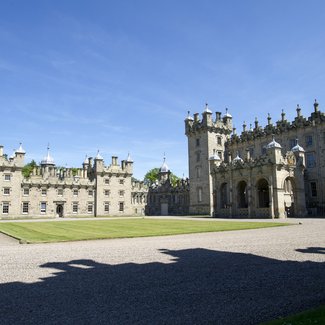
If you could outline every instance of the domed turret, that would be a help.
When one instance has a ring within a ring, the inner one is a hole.
[[[160,172],[163,173],[168,173],[169,171],[168,165],[167,165],[165,156],[164,155],[163,162],[163,163],[160,169]]]
[[[24,154],[27,152],[23,149],[22,144],[21,142],[20,145],[18,149],[17,149],[15,153],[18,154]]]
[[[298,139],[296,139],[296,145],[290,150],[293,152],[305,152],[304,148],[301,147],[298,143]]]
[[[205,111],[204,109],[203,113],[207,113],[212,114],[212,111],[209,109],[208,104],[207,102],[205,105]]]
[[[130,153],[129,152],[126,160],[128,162],[133,162],[132,158],[131,157]]]
[[[275,141],[274,135],[272,136],[272,140],[266,147],[267,149],[276,148],[280,148],[280,149],[282,148],[280,144],[279,143]]]
[[[49,165],[53,166],[55,165],[54,160],[51,156],[50,153],[50,149],[48,145],[47,150],[47,154],[43,159],[41,162],[41,165]]]
[[[95,158],[97,160],[103,160],[103,158],[100,154],[98,149],[97,154]]]
[[[232,115],[228,113],[228,108],[226,108],[226,112],[223,117],[230,118],[232,118]]]
[[[239,154],[237,151],[237,155],[233,160],[234,165],[236,163],[243,163],[244,162],[242,158],[240,158]]]

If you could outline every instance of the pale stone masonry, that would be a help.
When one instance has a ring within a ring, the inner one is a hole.
[[[30,176],[26,178],[22,174],[25,152],[21,145],[19,149],[15,151],[14,155],[8,159],[0,145],[0,175],[1,203],[0,218],[33,217],[58,217],[77,216],[140,215],[144,214],[144,209],[147,197],[147,189],[143,182],[132,181],[133,167],[133,162],[129,156],[118,165],[118,157],[112,157],[111,165],[105,166],[104,161],[99,152],[95,158],[86,158],[81,168],[60,168],[56,167],[48,149],[47,155],[38,167],[35,167]]]
[[[298,104],[296,111],[296,117],[293,122],[288,122],[283,111],[280,120],[273,124],[269,114],[267,118],[267,124],[263,129],[255,118],[255,127],[248,128],[244,121],[242,134],[238,135],[232,125],[232,116],[227,112],[223,115],[217,111],[214,119],[207,104],[200,121],[199,114],[194,114],[194,118],[189,114],[185,121],[185,133],[188,139],[189,172],[190,184],[190,204],[189,209],[191,214],[206,214],[218,217],[258,217],[281,218],[288,216],[325,215],[325,114],[320,111],[315,99],[314,110],[308,118],[303,117]]]

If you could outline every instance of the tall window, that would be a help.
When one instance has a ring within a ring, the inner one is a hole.
[[[2,213],[4,214],[8,214],[9,212],[9,203],[7,202],[3,202],[2,207]]]
[[[315,156],[314,153],[306,153],[306,162],[307,168],[312,168],[316,166]]]
[[[104,205],[104,211],[105,213],[109,213],[109,202],[105,202]]]
[[[29,188],[24,188],[23,190],[23,194],[24,196],[28,196],[29,194]]]
[[[93,190],[88,190],[88,196],[92,197],[93,195]]]
[[[23,202],[22,209],[22,213],[24,214],[28,214],[29,212],[29,202]]]
[[[197,196],[198,202],[202,202],[202,188],[197,188]]]
[[[124,197],[124,192],[125,191],[121,190],[120,189],[119,194],[120,197]]]
[[[217,136],[216,139],[218,145],[222,145],[222,138],[219,136]]]
[[[124,202],[119,202],[119,211],[122,212],[124,211]]]
[[[46,206],[47,206],[46,202],[41,202],[40,207],[40,212],[44,214],[45,212],[46,214]]]
[[[196,145],[197,147],[200,146],[200,139],[198,138],[196,138]]]
[[[199,162],[201,157],[200,156],[200,152],[197,152],[196,155],[196,161]]]
[[[41,194],[42,196],[46,196],[47,194],[47,189],[44,188],[41,190]]]
[[[311,192],[311,196],[313,197],[317,197],[317,186],[316,182],[311,182],[310,184]]]
[[[87,209],[88,213],[92,213],[93,211],[93,203],[88,203]]]
[[[73,202],[72,208],[73,212],[74,213],[78,213],[78,202]]]
[[[202,177],[201,176],[201,167],[196,167],[197,177],[198,178]]]
[[[313,139],[312,135],[307,135],[305,138],[306,142],[306,146],[308,147],[313,145]]]
[[[78,196],[78,191],[79,193],[78,189],[73,189],[73,196]]]

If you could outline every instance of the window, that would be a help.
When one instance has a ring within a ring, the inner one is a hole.
[[[119,182],[119,184],[123,185],[124,183],[124,179],[120,179]]]
[[[58,190],[58,196],[63,196],[63,189],[61,188],[59,189]]]
[[[88,190],[88,196],[91,196],[92,198],[93,194],[93,190]]]
[[[29,212],[29,202],[23,202],[22,209],[22,213],[24,214],[28,214]]]
[[[262,144],[261,147],[261,154],[264,155],[265,155],[267,151],[266,150],[267,144]]]
[[[44,214],[45,212],[46,214],[46,206],[47,206],[46,202],[41,202],[40,207],[40,212]]]
[[[198,202],[202,202],[202,188],[198,188],[197,190],[197,194]]]
[[[110,181],[109,179],[105,179],[105,184],[108,185],[109,185]]]
[[[308,147],[313,145],[313,137],[311,135],[307,135],[305,138],[307,148]]]
[[[3,202],[2,207],[2,213],[4,214],[8,214],[9,212],[9,203],[7,202]]]
[[[119,190],[119,195],[120,197],[124,197],[124,191],[122,189],[120,192]]]
[[[197,178],[200,178],[201,176],[201,167],[197,167],[196,170],[197,174]]]
[[[93,211],[93,203],[88,203],[87,209],[88,213],[92,213]]]
[[[72,208],[72,212],[74,213],[78,213],[78,203],[77,202],[73,202]]]
[[[200,160],[200,153],[198,153],[200,152],[196,153],[196,161],[199,162]]]
[[[104,212],[107,213],[109,212],[109,202],[105,202],[104,205]]]
[[[124,202],[119,202],[119,211],[122,212],[124,211]]]
[[[217,152],[219,158],[222,159],[222,152],[220,151]]]
[[[296,139],[289,139],[289,149],[291,150],[296,144]]]
[[[4,188],[3,190],[3,194],[6,195],[10,195],[10,188]]]
[[[6,181],[10,181],[11,179],[11,175],[9,174],[5,174],[4,177],[5,182]]]
[[[47,194],[47,189],[42,189],[41,191],[41,195],[44,196],[48,195]]]
[[[311,182],[310,184],[311,192],[311,196],[313,197],[317,197],[317,186],[316,182]]]
[[[78,196],[78,189],[73,189],[73,196]]]
[[[218,145],[222,145],[222,138],[219,136],[217,136],[216,139],[217,139],[217,143]]]
[[[315,158],[314,153],[306,153],[306,162],[307,168],[312,168],[316,166]]]
[[[29,194],[29,188],[24,188],[23,190],[23,194],[24,196],[28,196]]]
[[[200,146],[200,139],[198,137],[196,140],[196,145],[197,147]]]
[[[105,190],[104,193],[105,196],[108,197],[110,193],[110,191],[109,190]]]

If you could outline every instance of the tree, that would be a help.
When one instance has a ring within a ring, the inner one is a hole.
[[[159,177],[160,168],[153,168],[146,173],[144,177],[144,183],[150,186],[151,185],[157,181]],[[170,180],[172,185],[175,186],[176,186],[177,182],[180,178],[172,173],[170,175]]]
[[[30,176],[30,175],[35,167],[37,167],[37,165],[35,161],[33,159],[31,162],[25,165],[22,169],[22,173],[25,178],[29,178]]]

